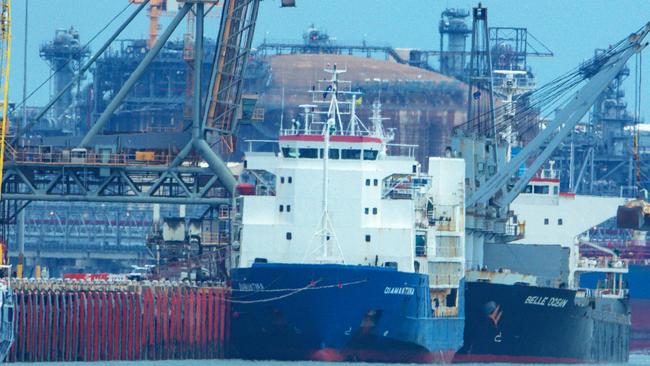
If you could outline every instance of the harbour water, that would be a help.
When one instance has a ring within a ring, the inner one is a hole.
[[[72,362],[50,363],[41,363],[46,365],[59,366],[67,365],[74,366],[109,366],[138,365],[142,366],[151,365],[176,366],[196,366],[198,361],[203,366],[252,366],[275,365],[308,366],[328,365],[339,366],[361,365],[363,363],[335,363],[319,362],[299,361],[295,362],[277,361],[256,361],[234,360],[174,360],[170,361],[125,361],[103,362]],[[650,365],[650,354],[631,354],[629,363],[615,364],[598,364],[601,366],[641,366]],[[516,366],[520,364],[503,364],[496,363],[492,364],[464,364],[468,366],[486,365],[499,366]],[[407,364],[365,364],[368,365],[376,365],[378,366],[385,365],[398,366]],[[13,365],[33,365],[26,363],[16,363]],[[545,366],[550,366],[546,363]]]

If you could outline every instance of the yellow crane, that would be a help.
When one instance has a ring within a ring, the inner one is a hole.
[[[4,165],[4,156],[6,136],[10,125],[7,117],[8,101],[8,90],[9,78],[10,56],[11,34],[11,18],[10,11],[11,9],[10,0],[2,0],[1,4],[0,25],[0,70],[3,70],[0,74],[0,87],[3,93],[2,100],[2,119],[0,135],[0,196],[2,191],[1,187]],[[6,244],[1,242],[0,249],[0,265],[6,265],[8,257],[8,252]]]
[[[1,3],[0,26],[0,67],[2,71],[0,75],[0,87],[3,93],[2,100],[2,119],[0,135],[0,187],[2,182],[4,163],[5,144],[7,134],[10,124],[7,117],[8,101],[9,70],[10,68],[11,42],[11,16],[10,12],[11,8],[10,0],[3,0]]]

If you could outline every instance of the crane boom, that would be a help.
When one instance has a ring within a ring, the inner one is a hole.
[[[628,59],[646,47],[648,42],[642,43],[644,39],[650,30],[650,22],[642,30],[629,36],[626,41],[626,47],[600,61],[600,65],[594,75],[588,81],[563,108],[556,112],[554,119],[529,143],[507,163],[503,166],[466,200],[466,207],[470,207],[480,203],[486,203],[501,191],[506,190],[496,202],[498,206],[504,207],[511,203],[533,177],[556,148],[573,129],[599,96],[625,65]],[[535,159],[527,168],[522,176],[516,177],[515,173],[531,158]]]
[[[246,67],[251,47],[260,0],[224,0],[223,9],[219,33],[219,43],[214,58],[204,118],[204,123],[208,128],[218,132],[221,136],[222,140],[229,151],[233,150],[232,137],[236,127],[237,119],[236,113],[241,99],[241,90],[243,85],[244,71]]]

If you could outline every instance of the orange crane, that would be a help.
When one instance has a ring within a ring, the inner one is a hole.
[[[167,9],[167,0],[149,0],[149,17],[150,21],[149,28],[149,37],[147,41],[147,47],[151,48],[155,42],[158,36],[159,24],[159,19]],[[132,3],[136,4],[140,4],[144,2],[144,0],[128,0]]]

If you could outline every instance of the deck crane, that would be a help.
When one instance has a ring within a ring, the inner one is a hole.
[[[644,40],[650,31],[650,22],[618,43],[603,54],[582,65],[577,73],[581,82],[586,80],[583,86],[559,108],[555,110],[554,116],[525,147],[508,161],[494,159],[497,154],[485,153],[493,149],[507,150],[503,142],[495,143],[494,139],[471,133],[457,133],[453,140],[453,149],[466,160],[466,172],[468,189],[465,204],[467,212],[468,256],[468,266],[482,265],[483,247],[486,238],[493,239],[499,236],[505,241],[515,240],[519,238],[506,239],[509,235],[506,225],[510,216],[509,205],[526,186],[565,138],[588,111],[597,98],[621,70],[632,56],[642,51],[649,44]]]

